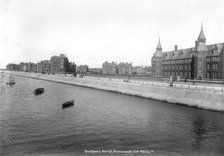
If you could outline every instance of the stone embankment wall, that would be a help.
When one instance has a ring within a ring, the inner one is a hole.
[[[125,82],[122,80],[118,81],[114,81],[109,79],[101,80],[102,79],[80,78],[71,77],[67,76],[51,75],[33,73],[29,73],[15,72],[15,75],[28,77],[55,82],[68,84],[75,85],[92,88],[115,92],[152,99],[174,103],[182,105],[186,105],[206,109],[220,111],[224,111],[224,92],[222,87],[221,90],[209,89],[209,90],[192,87],[186,88],[176,87],[178,86],[171,87],[167,84],[168,85],[154,85],[151,83],[135,83]]]

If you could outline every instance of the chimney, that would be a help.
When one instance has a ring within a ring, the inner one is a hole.
[[[175,45],[175,51],[179,50],[178,49],[178,47],[179,46]]]

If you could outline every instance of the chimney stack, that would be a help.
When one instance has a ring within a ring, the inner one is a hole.
[[[179,50],[178,49],[178,47],[179,46],[175,45],[175,51]]]

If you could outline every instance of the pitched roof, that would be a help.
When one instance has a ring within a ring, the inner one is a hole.
[[[185,49],[182,49],[175,51],[164,52],[164,59],[176,59],[187,58],[191,58],[193,54],[193,53],[195,50],[195,48],[189,48]]]
[[[203,30],[203,25],[201,25],[201,29],[200,33],[198,37],[198,41],[205,41],[206,40]]]
[[[221,52],[224,51],[224,43],[217,43],[219,44],[215,44],[209,45],[207,46],[209,51],[208,54],[209,56],[214,55],[220,55]]]
[[[159,40],[156,50],[155,54],[154,52],[154,57],[163,57],[162,47],[160,41],[160,37]]]
[[[163,55],[165,60],[173,59],[190,58],[191,58],[194,53],[195,52],[199,50],[197,48],[197,50],[193,47],[194,48],[181,49],[177,51],[172,51],[164,52]],[[200,46],[198,47],[200,47],[202,51],[207,51],[208,55],[220,55],[221,52],[224,51],[224,43],[220,43],[216,44],[206,45],[202,43],[198,45]]]
[[[162,49],[162,47],[160,42],[160,38],[159,37],[159,41],[156,49]]]

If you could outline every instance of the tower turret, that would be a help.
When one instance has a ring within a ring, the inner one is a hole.
[[[158,44],[156,48],[156,51],[153,56],[151,61],[152,65],[152,74],[156,77],[161,77],[162,75],[162,61],[163,57],[162,48],[160,41],[160,37],[159,40]]]
[[[156,50],[156,52],[154,54],[155,57],[163,57],[162,51],[162,47],[160,41],[160,37],[158,43]]]
[[[207,45],[206,44],[206,40],[203,29],[203,24],[201,24],[201,29],[200,33],[196,42],[196,48],[198,52],[201,51],[203,52],[208,51]]]
[[[206,39],[203,31],[203,24],[201,24],[201,29],[200,33],[198,37],[198,41],[199,43],[202,42],[206,43]]]
[[[202,79],[206,77],[206,57],[208,53],[208,48],[206,44],[206,40],[203,29],[203,24],[201,24],[201,29],[200,33],[196,42],[196,48],[195,61],[196,59],[195,64],[196,69],[195,72],[195,77]]]
[[[162,47],[160,42],[160,38],[159,36],[159,41],[157,46],[156,51],[162,51]]]

